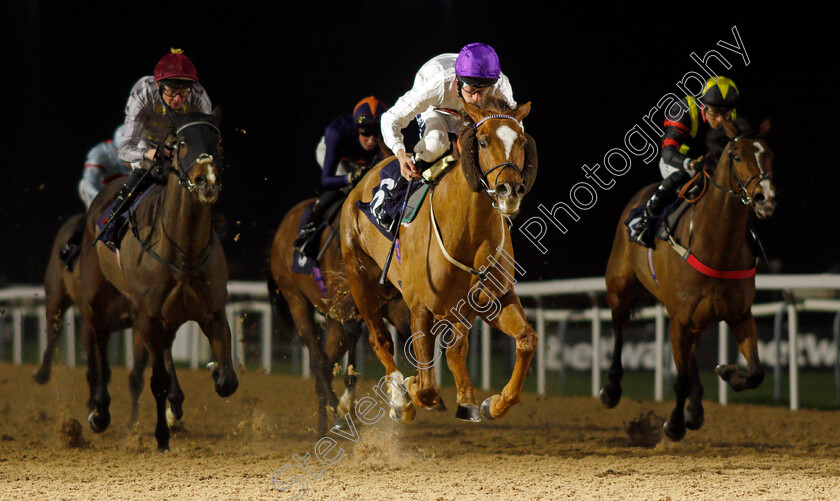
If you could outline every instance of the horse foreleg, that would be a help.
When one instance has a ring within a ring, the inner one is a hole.
[[[215,388],[218,395],[225,397],[232,395],[238,387],[238,379],[233,367],[231,352],[231,333],[224,309],[220,309],[213,313],[209,320],[199,322],[200,327],[209,340],[213,355],[216,360],[216,364],[211,366],[211,375],[215,383]]]
[[[688,397],[689,401],[686,411],[687,415],[686,420],[686,427],[691,430],[695,431],[700,429],[704,422],[704,409],[702,405],[702,399],[704,391],[699,376],[699,372],[696,360],[696,356],[692,354],[690,363],[691,389]]]
[[[685,437],[686,427],[684,410],[686,400],[692,388],[690,369],[691,361],[694,357],[693,350],[695,342],[699,333],[694,333],[681,324],[676,319],[672,318],[671,323],[670,336],[675,364],[677,369],[677,377],[674,383],[674,388],[676,400],[675,406],[668,420],[664,424],[664,433],[673,441],[678,441]]]
[[[468,341],[469,335],[469,328],[460,322],[453,322],[453,327],[456,331],[454,344],[446,349],[447,364],[454,377],[457,390],[457,401],[458,405],[455,416],[458,419],[473,422],[481,422],[480,412],[476,399],[475,388],[470,378],[466,362],[469,345]]]
[[[414,364],[418,370],[418,376],[406,378],[405,385],[415,405],[430,410],[445,410],[445,406],[441,400],[439,387],[435,375],[434,366],[440,361],[434,359],[434,347],[436,340],[436,333],[430,331],[434,320],[432,313],[424,306],[417,306],[411,309],[411,323],[412,331],[416,334],[411,337],[412,342],[410,348],[414,354],[413,358],[409,358]]]
[[[718,365],[714,371],[736,391],[755,388],[764,380],[764,369],[759,359],[757,347],[757,331],[754,318],[750,312],[745,317],[736,323],[729,324],[733,334],[737,341],[739,350],[747,361],[748,366],[746,371],[736,365],[738,364]]]
[[[135,333],[133,344],[133,350],[134,366],[129,375],[129,386],[132,402],[132,410],[128,424],[129,428],[137,422],[139,413],[139,400],[143,387],[143,373],[148,364],[149,355],[145,347],[141,336]]]
[[[88,358],[88,364],[87,379],[89,384],[90,394],[88,405],[90,411],[88,421],[91,430],[97,433],[105,432],[110,423],[110,414],[109,410],[110,398],[107,386],[110,381],[110,369],[107,358],[107,345],[109,333],[103,329],[96,329],[86,320],[82,325],[83,336],[86,341],[86,347]]]
[[[169,406],[166,412],[166,417],[170,430],[179,431],[183,429],[183,403],[185,396],[180,386],[172,357],[171,349],[165,349],[163,354],[166,368],[170,378],[171,384],[168,396]]]
[[[511,378],[500,394],[494,395],[486,399],[481,406],[481,414],[484,419],[489,420],[503,417],[513,405],[519,403],[528,368],[536,350],[538,339],[534,329],[528,322],[518,297],[512,292],[510,292],[501,299],[501,312],[493,319],[485,318],[486,322],[512,337],[516,340],[516,360]]]

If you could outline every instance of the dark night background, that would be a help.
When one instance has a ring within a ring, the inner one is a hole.
[[[775,153],[775,177],[780,200],[775,216],[757,226],[771,258],[782,260],[784,273],[821,273],[838,264],[836,191],[838,186],[835,119],[837,47],[835,28],[820,9],[757,6],[741,11],[700,2],[684,7],[633,7],[620,11],[597,5],[571,10],[558,4],[535,8],[521,2],[377,2],[252,4],[247,2],[165,3],[158,8],[149,3],[42,2],[10,0],[2,6],[3,121],[0,150],[3,180],[0,184],[0,284],[41,282],[53,236],[64,219],[84,208],[76,191],[87,149],[110,136],[122,119],[130,87],[173,47],[181,47],[197,66],[199,77],[214,104],[224,111],[223,131],[230,168],[225,172],[223,194],[217,206],[232,227],[225,245],[233,279],[261,280],[265,277],[267,249],[280,219],[293,204],[314,194],[319,176],[313,150],[325,126],[336,116],[350,112],[358,100],[373,93],[390,104],[411,87],[416,70],[435,54],[458,51],[464,44],[480,40],[495,47],[518,102],[532,101],[532,113],[524,122],[540,148],[540,173],[517,224],[538,213],[536,205],[567,201],[570,186],[584,179],[581,165],[601,163],[605,152],[622,144],[624,135],[667,92],[679,93],[675,84],[687,71],[698,69],[688,55],[717,49],[728,58],[743,98],[739,112],[756,124],[769,115],[774,125],[768,143]],[[599,202],[564,236],[552,228],[543,242],[550,252],[542,257],[518,231],[514,231],[516,258],[527,271],[524,281],[602,275],[620,210],[637,188],[660,179],[658,167],[635,158],[632,169],[609,191],[598,190]],[[736,24],[751,61],[746,68],[738,55],[715,46],[718,40],[733,41],[732,26]],[[417,139],[407,134],[409,147]]]

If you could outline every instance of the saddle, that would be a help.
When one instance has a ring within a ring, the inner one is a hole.
[[[697,197],[702,196],[702,186],[695,184],[689,187],[684,194],[684,197],[679,197],[664,208],[661,214],[653,214],[650,219],[649,225],[649,230],[654,232],[656,240],[668,241],[671,233],[692,203],[689,200],[695,201]],[[637,220],[641,219],[643,213],[645,209],[645,204],[631,210],[625,222],[629,232],[634,228]]]

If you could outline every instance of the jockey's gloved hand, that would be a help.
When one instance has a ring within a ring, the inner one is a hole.
[[[154,157],[155,161],[159,163],[164,163],[168,159],[172,158],[173,150],[169,145],[165,143],[161,143],[157,148],[155,152]]]
[[[354,184],[365,174],[366,170],[367,169],[359,168],[352,172],[347,175],[348,183],[350,184]]]
[[[694,170],[701,166],[703,162],[705,157],[701,156],[693,160],[689,163],[689,169]]]

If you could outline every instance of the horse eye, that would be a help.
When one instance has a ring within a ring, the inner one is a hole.
[[[486,148],[487,146],[487,142],[485,139],[481,139],[479,140],[479,144],[482,148]]]
[[[741,161],[741,157],[740,156],[736,154],[737,155],[733,155],[733,160],[737,162],[739,162]]]

